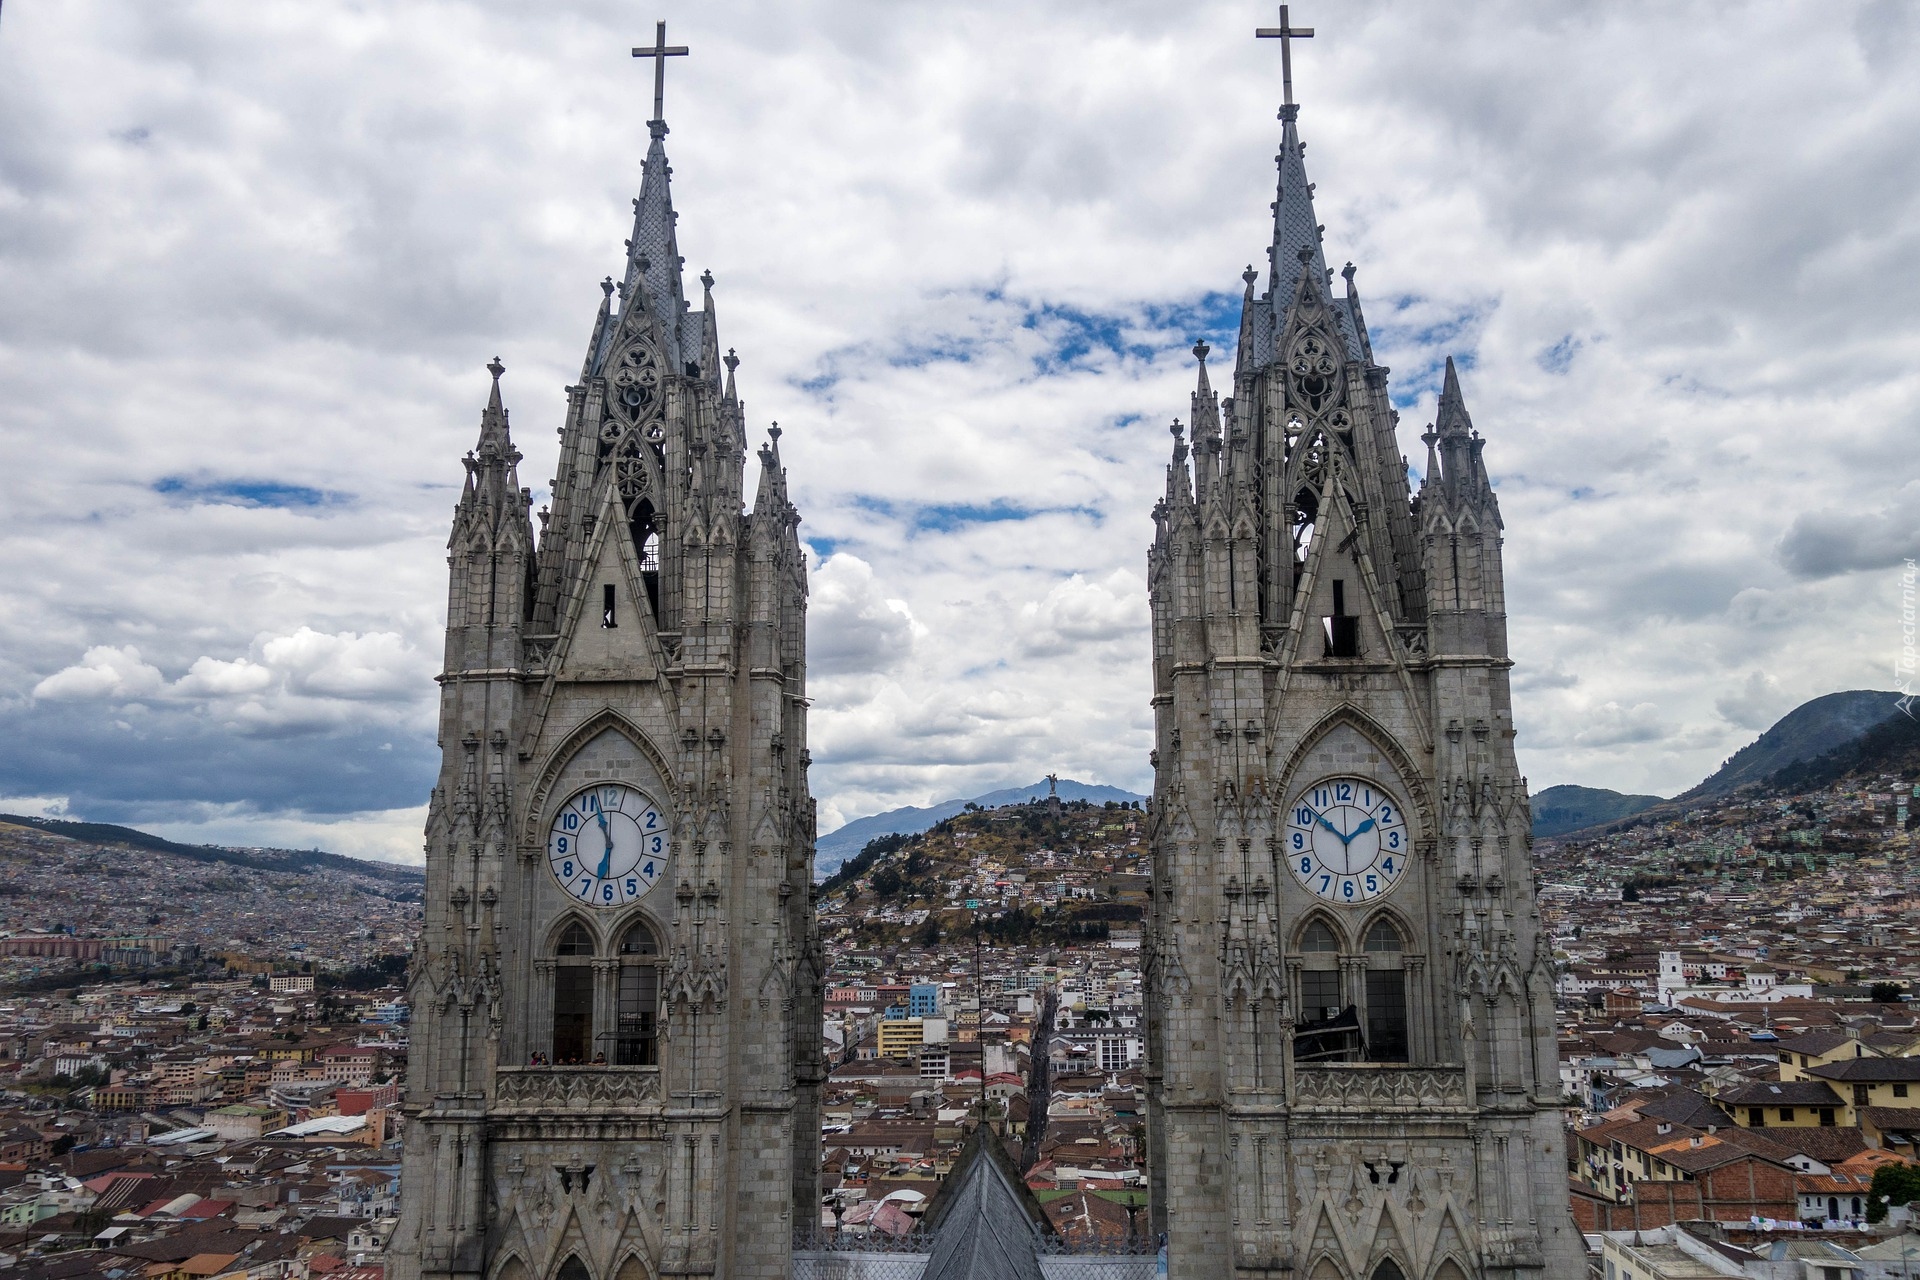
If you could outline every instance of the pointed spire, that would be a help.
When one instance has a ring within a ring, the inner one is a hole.
[[[498,521],[513,509],[517,499],[523,514],[526,505],[517,480],[517,464],[522,458],[511,442],[508,415],[503,405],[500,380],[506,368],[497,357],[486,366],[492,377],[488,403],[483,412],[478,444],[465,460],[467,479],[460,505],[462,515],[476,516],[488,527],[497,527]]]
[[[506,411],[503,406],[500,383],[505,367],[497,356],[486,366],[492,377],[488,406],[483,412],[481,431],[476,453],[482,460],[491,455],[504,457],[512,451]]]
[[[1256,297],[1255,286],[1260,276],[1249,263],[1242,276],[1245,287],[1237,343],[1235,366],[1236,380],[1252,377],[1267,358],[1268,353],[1257,351],[1260,314],[1263,308],[1262,302]]]
[[[635,218],[633,233],[627,244],[628,262],[622,292],[623,310],[643,305],[659,324],[668,349],[665,354],[673,371],[683,368],[681,320],[685,312],[682,267],[675,230],[676,216],[671,204],[670,187],[671,169],[664,150],[664,138],[668,130],[663,120],[649,121],[651,141],[645,161],[640,195],[633,203]]]
[[[1276,303],[1292,294],[1302,270],[1312,270],[1314,283],[1324,292],[1329,277],[1313,204],[1313,185],[1308,181],[1304,166],[1304,144],[1299,137],[1297,127],[1298,106],[1290,103],[1279,111],[1283,127],[1281,149],[1275,160],[1279,171],[1277,199],[1274,204],[1274,235],[1270,253],[1270,292]]]
[[[1197,341],[1191,350],[1197,362],[1197,378],[1191,409],[1194,439],[1197,445],[1203,435],[1212,438],[1218,436],[1220,427],[1219,404],[1211,388],[1206,361],[1212,349],[1203,341]]]
[[[717,332],[717,316],[713,295],[714,277],[709,269],[700,276],[704,293],[703,320],[703,337],[699,363],[700,372],[717,390],[721,385],[720,360]]]
[[[1458,495],[1462,493],[1472,470],[1475,448],[1471,419],[1465,407],[1454,359],[1450,356],[1446,360],[1443,384],[1432,434],[1438,442],[1443,474],[1450,494]]]
[[[1444,438],[1449,435],[1467,435],[1472,433],[1472,423],[1465,407],[1455,363],[1452,357],[1448,356],[1445,361],[1443,384],[1436,417],[1436,430]]]
[[[753,511],[756,517],[764,516],[771,517],[787,508],[784,466],[779,454],[778,443],[783,432],[776,420],[768,429],[768,442],[759,449],[761,468]],[[772,526],[764,519],[759,522],[761,533],[770,532]]]
[[[1357,270],[1350,260],[1342,270],[1342,276],[1346,283],[1346,294],[1347,314],[1357,335],[1363,359],[1371,364],[1373,358],[1369,336],[1365,323],[1355,281]]]
[[[1189,448],[1184,436],[1185,426],[1176,418],[1168,429],[1173,439],[1172,461],[1169,465],[1166,498],[1169,508],[1176,512],[1190,505],[1192,500],[1190,479],[1187,464]]]
[[[612,276],[607,276],[601,283],[603,298],[598,311],[582,368],[581,382],[591,377],[602,359],[609,337],[612,298],[616,288]]]

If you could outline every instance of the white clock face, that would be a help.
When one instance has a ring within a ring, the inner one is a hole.
[[[669,853],[668,819],[644,793],[622,784],[601,784],[577,794],[569,800],[551,824],[548,850],[550,869],[565,893],[590,907],[609,908],[631,903],[644,896],[666,872]]]
[[[1283,846],[1295,878],[1312,893],[1328,901],[1358,903],[1380,897],[1404,877],[1411,848],[1400,801],[1372,781],[1353,777],[1336,777],[1313,784],[1298,795],[1288,810]]]

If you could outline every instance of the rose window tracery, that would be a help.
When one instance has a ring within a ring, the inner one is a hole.
[[[610,378],[609,401],[614,411],[629,424],[637,424],[651,414],[659,399],[661,369],[659,357],[649,342],[637,341],[628,345],[617,358]]]
[[[1288,374],[1296,397],[1310,412],[1318,414],[1335,401],[1342,366],[1324,335],[1310,331],[1296,341],[1288,361]]]

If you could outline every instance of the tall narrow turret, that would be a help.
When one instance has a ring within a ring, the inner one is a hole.
[[[746,432],[732,352],[721,358],[712,275],[702,274],[703,310],[687,308],[658,99],[623,273],[604,282],[578,384],[569,387],[552,488],[537,549],[500,391],[500,363],[454,517],[440,739],[445,759],[428,815],[425,922],[411,977],[412,1049],[407,1083],[402,1215],[389,1262],[396,1280],[645,1280],[661,1275],[788,1276],[793,1230],[817,1214],[822,957],[810,903],[814,812],[806,779],[805,560],[778,452],[765,452],[753,511],[745,507]]]
[[[1154,654],[1153,880],[1146,955],[1149,1156],[1154,1230],[1165,1232],[1173,1279],[1575,1277],[1585,1268],[1565,1192],[1550,955],[1534,900],[1526,790],[1514,760],[1497,503],[1450,359],[1419,495],[1411,493],[1383,365],[1376,363],[1350,265],[1342,297],[1333,292],[1289,83],[1265,293],[1247,270],[1231,395],[1214,397],[1201,344],[1189,447],[1178,422],[1148,562]],[[1277,37],[1298,39],[1283,10]]]

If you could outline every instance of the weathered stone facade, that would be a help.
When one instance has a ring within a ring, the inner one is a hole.
[[[1179,423],[1150,557],[1156,726],[1152,903],[1147,942],[1149,1131],[1154,1228],[1167,1234],[1172,1277],[1356,1280],[1584,1275],[1583,1250],[1568,1213],[1550,954],[1540,930],[1529,861],[1529,807],[1513,749],[1498,507],[1451,361],[1417,495],[1398,445],[1384,367],[1376,364],[1349,266],[1344,297],[1333,296],[1292,105],[1284,108],[1274,240],[1265,277],[1248,268],[1232,389],[1212,392],[1202,345],[1189,442]]]
[[[405,1106],[404,1215],[391,1251],[394,1280],[644,1280],[660,1275],[786,1276],[793,1225],[817,1213],[822,958],[810,903],[814,814],[806,777],[805,566],[773,430],[750,516],[743,505],[747,438],[731,352],[722,358],[709,276],[701,312],[684,302],[662,121],[654,120],[623,282],[606,281],[579,383],[570,389],[551,501],[537,544],[499,390],[499,364],[449,541],[451,582],[440,731],[444,760],[428,821],[426,920],[411,976],[412,1048]]]

